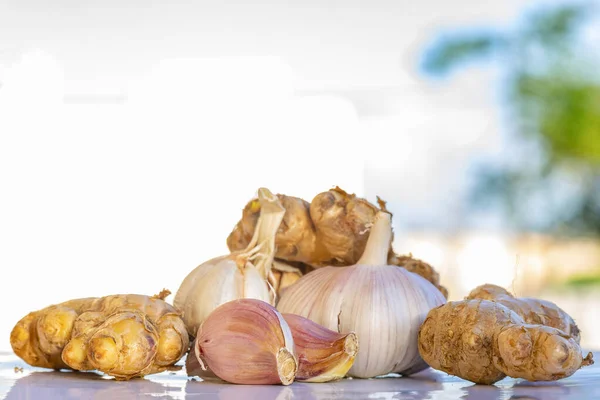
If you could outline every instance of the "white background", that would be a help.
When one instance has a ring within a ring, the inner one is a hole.
[[[452,85],[442,87],[419,81],[414,68],[420,49],[440,28],[472,23],[506,23],[518,15],[525,0],[495,2],[463,1],[280,2],[265,3],[197,2],[192,5],[146,1],[56,1],[0,1],[0,305],[0,349],[9,349],[8,335],[13,325],[29,311],[72,298],[123,293],[141,293],[151,295],[166,287],[175,291],[186,273],[203,261],[226,253],[225,239],[258,187],[311,199],[316,194],[337,185],[374,201],[376,193],[387,199],[398,217],[395,223],[398,232],[419,221],[445,225],[459,218],[468,156],[479,151],[495,152],[501,145],[495,99],[486,84],[490,72],[461,74]]]

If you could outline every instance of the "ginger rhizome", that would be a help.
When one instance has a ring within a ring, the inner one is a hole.
[[[275,244],[277,248],[276,257],[288,261],[297,261],[315,266],[336,265],[349,265],[356,262],[364,250],[368,235],[364,235],[371,223],[378,209],[367,201],[348,194],[338,187],[329,191],[317,195],[311,203],[299,198],[280,194],[277,195],[286,211],[276,237]],[[228,237],[227,242],[229,249],[233,251],[245,248],[252,237],[261,208],[258,200],[251,200],[244,208],[242,218]]]
[[[378,199],[379,207],[353,194],[349,194],[338,187],[319,194],[309,203],[302,199],[281,194],[277,195],[286,211],[275,238],[277,264],[272,267],[277,279],[297,280],[299,272],[326,266],[348,266],[356,264],[364,251],[375,216],[380,209],[387,212],[384,201]],[[227,244],[231,252],[246,248],[252,238],[261,210],[260,202],[256,198],[247,203],[243,210],[241,219],[227,238]],[[397,256],[390,247],[387,264],[401,266],[426,278],[447,297],[447,290],[440,285],[438,274],[432,266],[411,256]],[[309,267],[296,270],[285,268],[288,263],[309,265]]]
[[[403,267],[409,271],[418,274],[433,284],[443,294],[445,298],[448,298],[448,292],[446,288],[440,284],[440,278],[438,272],[429,264],[421,260],[412,257],[412,254],[399,256],[390,251],[388,258],[388,263],[392,265]]]
[[[473,299],[447,303],[430,311],[420,329],[418,343],[420,355],[431,367],[479,384],[492,384],[507,376],[534,381],[549,381],[568,377],[582,367],[593,364],[592,353],[583,358],[581,349],[575,339],[561,330],[547,326],[526,323],[519,315],[499,302],[480,299]]]
[[[519,315],[528,324],[537,324],[559,329],[573,338],[578,344],[580,341],[580,331],[572,318],[564,311],[555,304],[549,301],[532,298],[517,298],[505,289],[499,286],[491,284],[484,284],[472,290],[466,299],[483,299],[497,302],[505,306]]]
[[[163,291],[160,295],[152,297],[134,294],[78,299],[51,306],[30,313],[19,321],[11,332],[10,342],[15,354],[32,366],[52,369],[99,370],[120,380],[124,380],[164,371],[172,367],[185,354],[189,346],[189,338],[184,324],[177,311],[163,300],[170,293]]]

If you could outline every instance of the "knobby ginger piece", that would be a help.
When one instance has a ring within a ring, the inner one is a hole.
[[[367,201],[337,187],[328,191],[320,193],[309,203],[300,198],[279,194],[277,195],[286,211],[276,236],[276,257],[283,262],[300,262],[316,268],[329,265],[340,266],[354,265],[363,253],[375,215],[379,208]],[[231,252],[246,248],[251,238],[260,214],[260,203],[255,199],[247,203],[243,210],[242,217],[228,237],[226,242]],[[432,266],[411,256],[397,256],[390,247],[389,264],[403,267],[422,276],[439,289],[447,299],[448,295],[446,288],[440,285],[438,274]],[[277,282],[284,274],[293,281],[297,275],[278,271],[276,266],[272,280]],[[378,197],[377,201],[380,209],[389,213],[386,207],[386,202]]]
[[[568,314],[555,304],[546,300],[531,298],[517,298],[505,289],[499,286],[491,284],[485,284],[476,288],[470,293],[466,299],[483,299],[493,301],[500,303],[516,313],[527,323],[537,325],[537,324],[559,329],[572,337],[578,343],[580,343],[580,333],[579,329],[572,318]]]
[[[337,187],[329,191],[318,194],[312,201],[310,205],[310,215],[317,234],[317,243],[322,244],[328,253],[331,260],[330,265],[354,265],[361,257],[365,249],[369,230],[379,209],[371,203],[352,194],[348,193]]]
[[[159,298],[132,294],[73,300],[32,312],[20,320],[12,330],[10,339],[12,348],[16,355],[32,366],[52,369],[99,370],[120,380],[125,380],[171,369],[176,362],[184,355],[189,346],[189,338],[183,322],[175,309]]]
[[[480,299],[472,299],[447,303],[430,311],[420,329],[418,338],[419,354],[431,367],[479,384],[492,384],[507,376],[534,381],[550,381],[568,377],[584,366],[594,364],[591,352],[584,358],[578,344],[571,336],[560,330],[548,326],[528,324],[516,313],[498,302]]]
[[[404,268],[411,272],[418,274],[433,284],[443,294],[445,298],[448,298],[448,292],[446,288],[440,284],[440,280],[438,272],[429,264],[421,260],[413,258],[411,253],[407,256],[399,256],[390,251],[388,258],[388,262],[392,265],[396,265]]]
[[[301,262],[316,267],[331,265],[352,265],[360,258],[365,247],[370,226],[378,209],[367,201],[337,188],[318,194],[311,203],[299,198],[280,194],[277,195],[286,211],[275,240],[277,249],[276,257],[284,261]],[[231,252],[242,249],[249,243],[260,213],[260,203],[255,199],[247,203],[243,210],[242,217],[228,237],[226,242]]]
[[[316,233],[309,212],[309,203],[300,198],[278,194],[277,195],[286,212],[280,225],[275,240],[275,245],[277,249],[276,257],[285,260],[312,264],[316,259],[328,256],[316,253]],[[228,247],[231,252],[246,249],[251,240],[261,211],[261,205],[257,198],[247,203],[243,210],[242,217],[228,237],[227,242]]]

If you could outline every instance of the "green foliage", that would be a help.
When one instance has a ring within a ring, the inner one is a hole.
[[[576,33],[578,28],[587,16],[590,8],[580,5],[566,5],[554,10],[547,12],[536,13],[530,17],[530,21],[525,30],[524,36],[530,40],[541,43],[547,46],[554,47],[560,42],[571,40]]]
[[[570,287],[579,288],[595,286],[600,286],[600,272],[596,273],[598,274],[578,275],[574,276],[568,279],[565,283],[565,285]]]
[[[424,60],[423,64],[423,68],[430,73],[445,73],[455,66],[459,63],[483,56],[488,56],[501,45],[500,38],[493,34],[482,33],[475,36],[462,35],[450,38],[445,38],[438,43],[436,43]]]
[[[454,68],[475,60],[497,60],[506,72],[502,86],[506,94],[505,105],[510,116],[511,131],[516,133],[515,140],[534,141],[540,154],[537,164],[527,160],[520,165],[484,165],[479,169],[473,199],[476,205],[498,205],[520,227],[555,228],[567,232],[592,232],[600,235],[600,83],[597,79],[598,64],[586,64],[586,57],[579,36],[580,30],[590,20],[593,10],[586,5],[571,4],[552,9],[546,9],[527,15],[519,28],[494,33],[484,32],[447,34],[432,44],[425,53],[422,65],[425,72],[434,75],[444,75]],[[547,222],[540,224],[531,223],[531,198],[542,199],[550,212],[546,216]],[[553,200],[559,196],[565,176],[569,176],[575,195],[567,207]]]
[[[560,76],[541,77],[522,75],[517,83],[518,96],[522,102],[533,102],[539,110],[539,131],[535,133],[541,135],[548,145],[548,149],[553,157],[558,161],[570,160],[595,165],[600,165],[600,87],[588,82],[572,81],[565,79]],[[527,104],[522,104],[523,112],[527,113]],[[530,118],[527,114],[521,118]]]

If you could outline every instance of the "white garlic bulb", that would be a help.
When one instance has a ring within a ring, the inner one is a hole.
[[[297,314],[310,319],[326,328],[342,332],[355,332],[360,341],[360,348],[354,364],[347,375],[366,378],[393,373],[407,374],[415,373],[427,367],[418,352],[418,331],[429,310],[445,303],[445,298],[437,288],[420,276],[397,266],[387,265],[387,257],[392,236],[391,215],[385,212],[379,212],[376,217],[364,252],[357,265],[346,267],[327,267],[318,269],[304,276],[284,292],[277,306],[280,312]]]
[[[201,324],[215,308],[229,301],[244,298],[251,298],[261,300],[273,305],[275,296],[267,281],[273,265],[275,249],[275,236],[284,214],[285,210],[276,196],[267,189],[262,188],[257,191],[261,207],[261,211],[252,240],[246,249],[209,260],[197,267],[188,274],[182,283],[175,296],[173,305],[182,313],[182,318],[190,335],[195,336]]]

